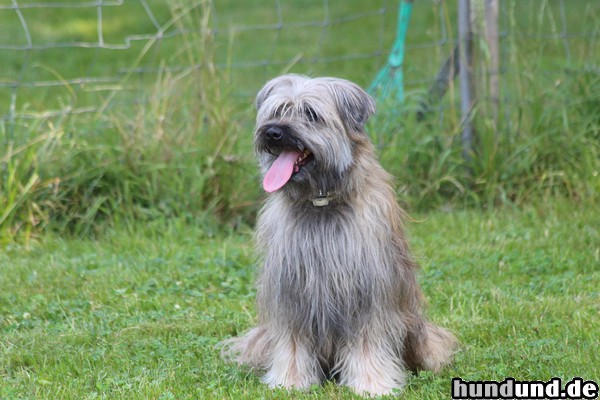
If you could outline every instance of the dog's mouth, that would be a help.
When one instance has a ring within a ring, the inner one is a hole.
[[[263,182],[263,189],[268,192],[273,192],[280,189],[282,187],[308,163],[315,159],[312,153],[309,149],[305,148],[302,152],[294,149],[286,149],[282,150],[265,175]]]

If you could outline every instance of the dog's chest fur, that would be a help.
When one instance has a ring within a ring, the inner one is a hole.
[[[334,204],[324,207],[314,207],[309,203],[301,207],[282,200],[279,194],[269,200],[259,219],[257,238],[264,255],[264,265],[259,278],[259,308],[261,297],[275,302],[267,307],[270,311],[281,310],[277,317],[285,319],[294,327],[314,337],[326,337],[348,335],[365,322],[358,318],[368,318],[375,304],[382,309],[391,299],[382,297],[398,282],[398,269],[395,263],[393,240],[382,215],[375,209],[360,209]],[[368,215],[356,215],[364,212]]]

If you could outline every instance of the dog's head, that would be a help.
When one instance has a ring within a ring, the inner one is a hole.
[[[375,102],[365,91],[355,84],[346,80],[334,78],[309,78],[304,76],[288,74],[274,79],[265,85],[256,97],[257,119],[255,135],[255,147],[264,176],[263,185],[266,191],[272,192],[286,186],[300,185],[325,190],[332,180],[340,179],[353,163],[353,149],[356,142],[365,140],[364,125],[367,120],[375,111]]]

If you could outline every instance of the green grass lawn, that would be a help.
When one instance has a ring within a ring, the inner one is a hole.
[[[109,48],[98,47],[98,7],[56,7],[56,1],[44,0],[22,8],[22,20],[15,9],[0,8],[0,138],[0,244],[48,230],[93,234],[102,222],[118,225],[124,221],[170,217],[195,219],[208,214],[229,225],[251,224],[260,192],[251,141],[254,119],[252,98],[265,81],[283,72],[344,77],[367,87],[385,63],[396,32],[397,3],[384,0],[329,2],[318,0],[257,1],[243,8],[239,0],[183,0],[105,3],[101,8],[103,37]],[[592,0],[551,1],[515,0],[501,2],[502,97],[498,121],[493,120],[485,91],[487,51],[480,39],[475,42],[479,98],[472,117],[476,134],[471,162],[464,162],[461,146],[462,120],[457,83],[453,82],[438,107],[423,122],[414,117],[420,101],[454,47],[456,35],[456,2],[416,1],[408,33],[405,69],[407,102],[400,105],[378,99],[378,112],[371,120],[367,129],[379,148],[383,166],[398,178],[398,196],[415,210],[520,205],[553,195],[593,201],[600,192],[600,76],[598,72],[600,2]],[[161,40],[141,39],[124,46],[137,35],[155,33],[160,26],[166,34]],[[59,109],[94,109],[94,113],[51,115]],[[37,47],[31,51],[10,48],[26,43],[26,31]],[[82,41],[93,48],[71,46]],[[569,34],[562,38],[563,23]]]
[[[44,236],[27,248],[13,243],[0,256],[0,398],[61,399],[105,399],[351,398],[350,391],[328,383],[309,392],[288,394],[282,390],[269,391],[251,371],[222,362],[215,344],[250,327],[255,319],[253,282],[256,269],[249,230],[228,235],[214,235],[196,225],[175,221],[115,228],[96,240]],[[408,225],[412,246],[423,268],[420,280],[429,302],[431,319],[455,331],[463,344],[453,366],[437,375],[426,373],[410,378],[403,399],[449,399],[450,378],[459,376],[466,380],[501,380],[509,376],[519,380],[548,380],[556,375],[565,381],[575,376],[597,380],[600,376],[600,205],[557,201],[517,210],[442,212],[415,215]]]

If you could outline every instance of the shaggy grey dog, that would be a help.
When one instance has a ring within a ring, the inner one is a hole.
[[[333,78],[309,78],[297,75],[284,75],[267,83],[256,98],[257,116],[255,146],[263,174],[263,188],[271,193],[259,216],[257,231],[257,246],[264,263],[257,282],[258,325],[243,336],[226,342],[225,354],[237,361],[267,371],[262,380],[272,387],[305,388],[331,378],[363,395],[387,394],[404,385],[406,369],[437,371],[450,362],[457,345],[456,339],[447,331],[428,322],[423,315],[423,298],[415,274],[418,267],[411,257],[402,227],[403,213],[397,203],[390,178],[377,161],[372,144],[364,130],[365,121],[375,112],[375,101],[362,89],[349,81]]]

